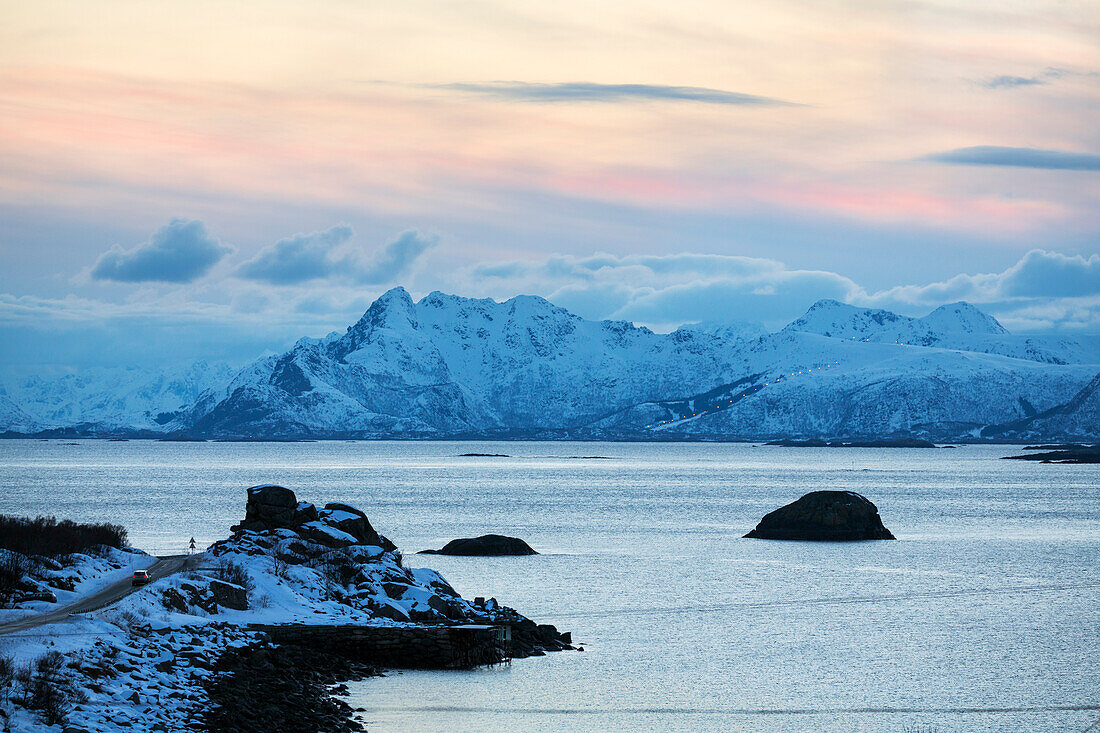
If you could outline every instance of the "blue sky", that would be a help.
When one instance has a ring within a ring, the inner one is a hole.
[[[588,318],[623,318],[664,330],[688,321],[752,320],[777,328],[823,297],[919,315],[952,300],[971,300],[1017,332],[1100,333],[1100,11],[1092,2],[1040,2],[1017,8],[990,2],[777,2],[762,6],[696,1],[661,8],[624,2],[467,2],[376,6],[342,3],[103,2],[92,5],[48,0],[6,9],[0,55],[0,329],[2,363],[32,370],[205,358],[241,362],[304,337],[346,327],[383,291],[400,283],[418,297],[434,289],[482,298],[538,293]]]

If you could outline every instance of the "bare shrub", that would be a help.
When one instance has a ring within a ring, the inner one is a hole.
[[[35,681],[34,667],[31,664],[18,666],[14,672],[12,698],[17,699],[23,707],[28,707],[34,687]]]
[[[79,552],[95,552],[99,546],[123,548],[127,541],[127,531],[123,526],[105,523],[101,524],[77,523],[70,520],[58,520],[54,517],[40,517],[35,518],[0,515],[0,548],[27,555],[38,555],[57,557]]]
[[[339,560],[327,559],[325,561],[317,565],[316,568],[322,577],[331,585],[341,587],[346,586],[348,578],[345,567],[345,563]]]
[[[13,686],[15,677],[15,666],[13,657],[6,655],[0,655],[0,700],[11,696]]]
[[[61,674],[66,659],[58,651],[51,651],[39,658],[33,663],[16,671],[15,676],[20,689],[23,706],[29,709],[39,711],[47,725],[63,724],[74,702],[86,700],[86,695],[74,688],[71,682]]]
[[[15,592],[27,569],[25,560],[21,555],[14,552],[5,552],[0,559],[0,599],[8,598]]]
[[[145,619],[139,614],[131,610],[125,609],[117,611],[116,617],[119,621],[130,627],[136,627],[141,626],[145,623]]]
[[[273,555],[271,558],[272,564],[272,572],[277,578],[285,580],[289,578],[289,567],[288,563],[277,555]]]
[[[70,706],[70,701],[65,692],[55,682],[38,677],[35,684],[32,701],[29,707],[40,711],[45,722],[49,725],[58,725],[65,722]]]
[[[60,652],[54,651],[50,651],[37,660],[35,666],[36,671],[39,676],[52,678],[57,676],[64,665],[64,657]]]
[[[250,593],[255,589],[255,585],[244,566],[231,560],[227,560],[219,566],[215,572],[215,577],[224,582],[229,583],[243,587]]]

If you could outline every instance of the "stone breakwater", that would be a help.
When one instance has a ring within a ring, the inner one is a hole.
[[[291,625],[252,625],[251,629],[263,632],[268,640],[278,644],[296,644],[391,668],[434,669],[461,669],[502,663],[511,658],[509,627],[468,624],[460,625],[422,625],[393,627],[338,625],[295,624]]]

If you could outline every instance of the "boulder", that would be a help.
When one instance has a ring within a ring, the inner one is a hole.
[[[319,517],[317,508],[314,504],[307,502],[298,502],[295,513],[295,523],[300,524],[312,521],[316,521]]]
[[[189,604],[187,599],[180,591],[173,587],[169,587],[164,590],[162,594],[161,601],[163,605],[167,610],[174,611],[181,613],[189,613]]]
[[[369,602],[367,605],[368,609],[376,616],[400,622],[406,622],[410,620],[410,616],[406,610],[397,604],[390,602],[377,603]]]
[[[214,599],[218,606],[241,611],[248,609],[248,594],[246,589],[241,586],[217,580],[212,580],[209,587]]]
[[[799,499],[764,516],[755,529],[744,536],[748,538],[813,541],[850,541],[896,539],[883,524],[876,506],[862,495],[847,491],[816,491],[805,495]]]
[[[231,528],[234,532],[246,529],[257,531],[279,528],[292,528],[297,526],[298,502],[293,491],[284,487],[272,485],[261,485],[247,488],[246,516],[244,522]]]
[[[321,520],[326,524],[337,528],[353,537],[361,544],[381,546],[380,538],[363,512],[347,504],[335,502],[326,504],[324,511],[320,513]]]
[[[425,550],[418,554],[435,554],[469,556],[522,556],[539,554],[521,539],[493,534],[472,538],[466,538],[449,541],[441,550]]]

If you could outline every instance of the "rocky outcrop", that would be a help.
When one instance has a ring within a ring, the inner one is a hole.
[[[376,534],[363,511],[336,501],[319,510],[298,501],[291,491],[281,487],[265,486],[249,488],[246,518],[231,537],[215,543],[208,552],[220,562],[220,577],[204,588],[190,588],[191,580],[182,581],[163,596],[164,607],[183,613],[195,606],[211,614],[247,599],[247,588],[268,587],[272,578],[253,583],[252,578],[270,575],[303,596],[333,602],[366,619],[438,625],[472,624],[512,628],[512,646],[507,656],[520,657],[573,648],[569,636],[548,625],[540,625],[492,599],[464,600],[435,569],[404,567],[402,556],[387,539]],[[489,535],[479,538],[452,542],[443,551],[467,554],[538,554],[520,539]],[[271,527],[269,523],[298,525]],[[245,593],[238,598],[237,588]]]
[[[184,614],[192,613],[197,608],[208,614],[218,614],[222,608],[241,611],[249,609],[248,590],[242,586],[214,579],[209,580],[192,580],[180,582],[178,587],[168,586],[160,592],[160,601],[165,609]]]
[[[220,606],[234,610],[242,611],[248,609],[248,593],[247,589],[238,585],[218,580],[211,580],[209,587],[214,601]]]
[[[311,503],[298,501],[293,491],[284,487],[275,485],[261,485],[248,488],[245,518],[243,522],[230,528],[235,533],[246,531],[259,533],[282,529],[290,530],[317,544],[332,547],[341,547],[355,544],[379,546],[387,550],[396,550],[394,545],[376,532],[363,512],[352,506],[342,503],[329,503],[320,511]]]
[[[231,528],[234,532],[244,530],[260,531],[279,528],[290,528],[300,524],[296,519],[298,503],[292,490],[274,485],[260,485],[247,488],[246,516],[242,523]]]
[[[465,556],[523,556],[539,554],[521,539],[493,534],[489,534],[474,538],[466,538],[453,540],[447,543],[441,550],[423,550],[418,554],[435,554]]]
[[[816,491],[805,495],[796,501],[767,514],[752,531],[744,536],[748,538],[813,541],[851,541],[895,539],[891,532],[883,525],[876,506],[862,495],[847,491]]]

